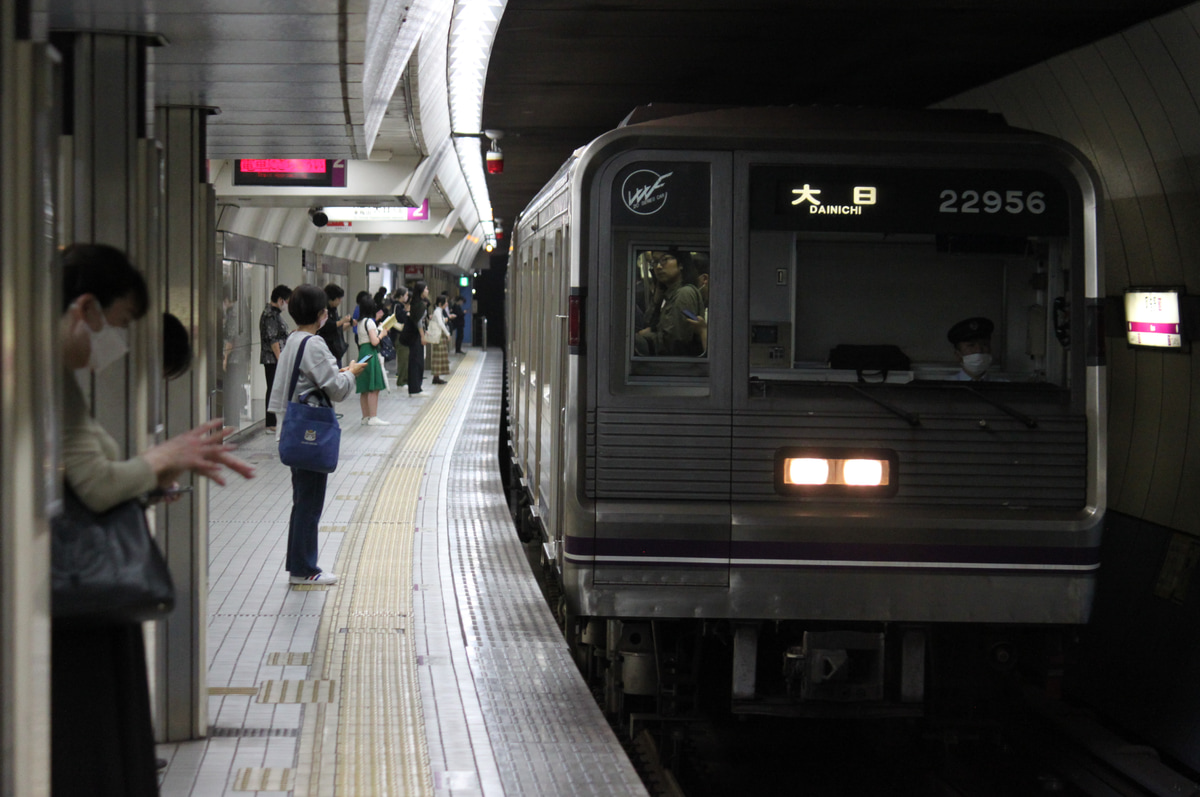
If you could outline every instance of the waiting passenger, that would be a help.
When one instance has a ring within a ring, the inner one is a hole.
[[[63,312],[56,342],[62,377],[62,478],[89,510],[98,514],[159,489],[178,487],[177,480],[187,472],[225,484],[224,468],[249,479],[255,469],[232,454],[226,438],[235,431],[216,418],[146,449],[138,456],[124,458],[124,449],[94,418],[73,371],[99,372],[127,356],[126,330],[147,313],[150,296],[144,279],[121,251],[107,245],[75,244],[61,254]],[[102,623],[77,619],[51,623],[51,786],[53,795],[116,795],[138,797],[158,794],[142,623]],[[178,338],[172,335],[174,356],[164,370],[175,373],[186,359]],[[177,494],[162,500],[180,500]]]
[[[328,319],[318,332],[325,341],[339,366],[348,346],[343,336],[343,330],[351,324],[352,318],[348,317],[342,318],[338,310],[343,300],[345,292],[339,285],[331,282],[325,286],[324,290],[327,296]]]
[[[324,291],[316,286],[304,284],[298,286],[289,304],[289,311],[298,326],[288,339],[280,359],[282,370],[281,378],[269,398],[269,407],[279,414],[286,413],[288,402],[294,397],[307,396],[310,403],[326,399],[330,404],[346,399],[355,389],[356,379],[368,366],[355,361],[340,369],[323,338],[317,334],[328,318],[328,298]],[[313,585],[332,585],[337,583],[336,575],[321,570],[318,564],[318,527],[325,500],[328,474],[292,467],[291,472],[293,506],[290,514],[288,540],[285,562],[290,584]],[[301,346],[306,341],[294,394],[289,392],[293,372]],[[365,302],[372,301],[368,293]]]
[[[650,304],[646,327],[637,332],[635,339],[635,354],[642,356],[698,356],[703,350],[698,331],[687,321],[703,316],[704,303],[699,290],[684,280],[684,271],[675,255],[664,253],[654,263],[655,293]]]
[[[265,394],[269,397],[273,388],[274,379],[281,350],[289,335],[288,327],[282,316],[282,312],[286,307],[292,292],[286,285],[278,285],[273,290],[268,304],[260,317],[260,362],[264,367],[267,390]],[[268,410],[266,414],[265,427],[268,432],[276,432],[276,415]]]
[[[955,355],[961,366],[960,371],[951,378],[956,381],[984,381],[988,379],[987,372],[992,362],[991,349],[991,338],[994,328],[993,321],[983,317],[972,317],[956,323],[948,332],[948,339],[954,348]]]

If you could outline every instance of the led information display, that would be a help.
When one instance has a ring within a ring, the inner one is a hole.
[[[341,159],[241,159],[234,162],[233,184],[239,186],[312,187],[346,187],[346,161]]]
[[[755,165],[751,171],[751,224],[752,228],[831,232],[869,232],[1015,235],[1065,235],[1068,231],[1070,201],[1067,192],[1055,178],[1040,171],[927,169],[914,170],[890,168],[787,165]]]
[[[1125,293],[1125,314],[1127,329],[1127,340],[1130,345],[1163,348],[1182,348],[1179,293],[1173,290],[1132,289]]]

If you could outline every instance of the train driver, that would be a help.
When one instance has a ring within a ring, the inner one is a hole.
[[[684,269],[675,255],[663,252],[653,260],[655,290],[648,307],[646,327],[638,331],[635,337],[635,354],[641,356],[698,356],[703,350],[698,331],[687,321],[703,317],[704,303],[699,289],[685,279]]]
[[[956,358],[960,365],[960,371],[951,378],[956,381],[983,381],[988,379],[987,372],[992,362],[991,347],[991,338],[994,328],[993,322],[985,317],[972,317],[956,323],[948,332],[948,340],[954,348]]]

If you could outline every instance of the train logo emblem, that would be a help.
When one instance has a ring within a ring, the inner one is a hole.
[[[315,442],[317,438],[317,434],[316,430],[312,429],[307,429],[304,434],[304,438],[305,442]]]
[[[646,169],[640,169],[627,176],[622,185],[621,196],[626,208],[637,215],[652,215],[660,211],[665,205],[668,197],[667,180],[672,176],[673,172],[662,174]]]

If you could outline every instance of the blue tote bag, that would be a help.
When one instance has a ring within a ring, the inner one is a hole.
[[[279,453],[281,462],[289,467],[323,473],[332,473],[337,467],[339,454],[341,430],[332,406],[311,406],[304,401],[306,394],[298,401],[293,400],[298,381],[304,349],[312,336],[301,343],[296,357],[287,395],[288,402],[280,434]]]

